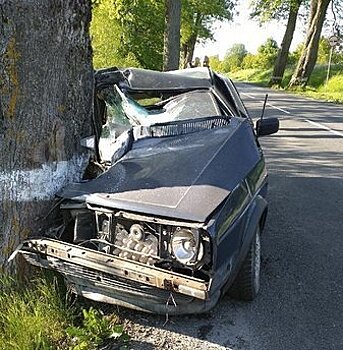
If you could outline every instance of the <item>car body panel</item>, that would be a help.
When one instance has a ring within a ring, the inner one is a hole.
[[[171,217],[191,221],[204,222],[208,217],[238,184],[240,179],[245,177],[249,171],[260,160],[260,154],[253,143],[253,134],[247,120],[237,118],[226,127],[173,137],[140,140],[127,154],[105,173],[90,182],[68,185],[61,194],[62,198],[76,199],[80,198],[90,204],[96,204],[111,208],[119,208],[158,216]]]

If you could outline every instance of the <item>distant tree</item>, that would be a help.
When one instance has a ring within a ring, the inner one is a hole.
[[[272,75],[269,85],[280,85],[283,77],[288,60],[289,51],[296,25],[299,9],[304,0],[254,0],[252,4],[253,8],[252,17],[256,17],[262,22],[268,21],[272,19],[287,19],[287,23],[286,28],[281,45],[276,58]]]
[[[219,21],[232,20],[232,13],[236,0],[182,0],[182,16],[181,37],[181,47],[183,62],[183,66],[186,67],[192,63],[195,45],[200,40],[204,40],[213,39],[213,24],[215,20]]]
[[[227,52],[222,63],[222,67],[223,71],[227,72],[239,69],[242,65],[244,59],[248,52],[247,51],[244,44],[238,43],[233,45],[232,46]]]
[[[175,70],[179,68],[180,50],[180,37],[181,15],[181,0],[165,0],[165,26],[164,37],[163,70],[166,71],[171,70]]]
[[[266,68],[264,69],[270,68],[272,67],[277,57],[279,48],[277,43],[274,39],[270,38],[268,38],[265,43],[258,47],[257,52],[256,59],[258,64],[260,68]]]
[[[306,37],[304,44],[303,50],[294,73],[289,84],[289,87],[300,86],[305,87],[311,75],[317,59],[320,36],[321,34],[327,10],[330,0],[311,0],[311,6]]]
[[[221,72],[222,70],[222,62],[219,58],[219,55],[214,55],[216,56],[210,56],[209,58],[210,66],[214,71]]]

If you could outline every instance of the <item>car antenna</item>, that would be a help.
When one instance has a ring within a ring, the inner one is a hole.
[[[262,120],[264,116],[265,112],[265,110],[268,98],[268,94],[266,94],[265,97],[263,106],[262,111],[262,113],[260,119]]]
[[[268,98],[268,94],[266,94],[264,100],[262,111],[260,119],[260,122],[258,126],[257,134],[259,134],[259,131],[261,130],[259,130],[262,123],[263,118],[265,113],[265,110]]]

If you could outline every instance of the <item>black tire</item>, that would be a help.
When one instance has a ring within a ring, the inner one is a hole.
[[[247,301],[251,301],[257,296],[260,286],[260,278],[261,256],[260,230],[259,226],[258,226],[246,257],[244,260],[242,265],[234,282],[230,289],[229,294],[233,297],[237,299]]]

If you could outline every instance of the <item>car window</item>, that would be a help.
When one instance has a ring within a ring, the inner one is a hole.
[[[102,159],[110,161],[112,154],[118,143],[122,143],[124,136],[132,126],[148,126],[176,121],[182,121],[199,119],[209,117],[214,117],[223,115],[216,99],[210,90],[197,90],[184,93],[171,97],[166,100],[159,102],[155,105],[151,105],[147,108],[141,105],[131,97],[126,95],[115,85],[106,89],[101,93],[106,105],[106,122],[103,127],[99,143],[99,149]]]

